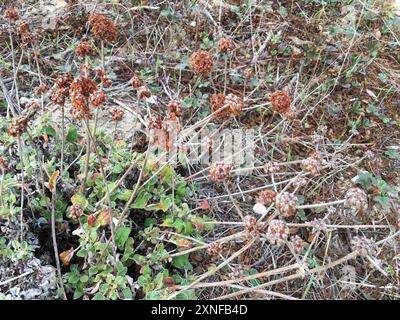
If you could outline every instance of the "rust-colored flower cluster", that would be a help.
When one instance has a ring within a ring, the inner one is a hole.
[[[209,244],[207,250],[208,255],[212,257],[218,257],[221,253],[222,255],[223,250],[223,246],[219,243],[215,242],[213,242]]]
[[[243,108],[243,99],[238,96],[233,94],[229,94],[226,96],[223,94],[214,94],[210,97],[211,107],[211,111],[217,120],[224,121],[228,119],[233,115],[239,115]]]
[[[140,87],[144,85],[144,84],[140,77],[136,74],[134,74],[134,75],[131,79],[131,84],[134,89],[138,89]]]
[[[48,91],[48,87],[47,84],[41,83],[43,84],[38,85],[35,89],[35,95],[39,96],[43,95]]]
[[[218,47],[217,52],[223,54],[221,53],[226,53],[234,49],[235,45],[232,39],[228,38],[221,38],[218,43]]]
[[[281,215],[282,216],[286,218],[293,216],[296,212],[297,198],[295,195],[288,192],[282,192],[276,196],[275,203],[275,207],[276,209]]]
[[[315,176],[319,175],[322,169],[322,159],[319,153],[315,152],[314,152],[307,158],[302,161],[302,166],[304,171],[309,173],[313,176]]]
[[[95,50],[90,43],[91,42],[84,41],[80,43],[79,43],[75,50],[75,54],[80,58],[85,58],[86,56],[95,57],[97,54]]]
[[[29,118],[28,116],[23,116],[15,120],[15,122],[9,127],[8,132],[9,135],[14,137],[18,137],[21,136],[28,126]]]
[[[54,89],[51,96],[51,100],[55,103],[61,106],[64,106],[66,98],[69,96],[69,92],[71,84],[73,80],[73,76],[69,73],[65,73],[58,76],[55,82],[55,91]]]
[[[213,181],[225,181],[229,179],[231,175],[231,166],[227,165],[222,162],[215,162],[217,163],[213,163],[210,167],[210,179]]]
[[[181,104],[180,101],[174,100],[168,104],[168,119],[175,120],[183,116],[183,109]]]
[[[291,111],[291,107],[292,99],[286,91],[277,91],[273,93],[272,93],[270,97],[271,105],[274,110],[279,113],[284,114],[289,114]]]
[[[246,231],[250,234],[254,236],[258,235],[262,227],[262,225],[258,223],[257,219],[253,216],[249,215],[247,215],[244,217],[245,227]]]
[[[123,121],[122,120],[124,115],[124,111],[119,109],[114,109],[115,110],[112,110],[111,114],[112,118],[112,121],[117,122]]]
[[[2,157],[0,157],[0,168],[1,170],[5,170],[8,166],[8,163],[6,159]]]
[[[104,102],[105,98],[101,93],[96,92],[97,84],[94,80],[88,77],[79,77],[72,82],[70,90],[70,96],[72,104],[71,115],[77,120],[88,119],[92,119],[93,117],[89,107],[89,100],[92,105],[97,106]]]
[[[213,67],[213,60],[211,55],[210,52],[204,50],[200,50],[195,52],[190,56],[189,65],[190,68],[193,72],[205,75],[211,72],[211,71]]]
[[[116,40],[118,36],[118,29],[117,27],[111,20],[106,17],[102,15],[91,15],[89,18],[89,22],[95,37],[99,40],[101,40],[107,42],[112,42]]]
[[[147,125],[148,129],[161,129],[162,127],[162,119],[158,116],[152,116],[148,119],[148,123]]]
[[[277,193],[272,190],[268,189],[267,189],[259,192],[258,196],[256,197],[256,201],[266,206],[270,206],[271,204],[275,202],[275,200]]]
[[[83,215],[83,211],[81,207],[78,205],[74,205],[70,208],[69,215],[73,220],[77,221],[79,218],[79,217]]]
[[[137,89],[137,98],[140,99],[150,98],[152,94],[151,95],[151,91],[146,87],[148,86],[142,86],[138,88]]]
[[[15,21],[20,19],[18,18],[20,18],[18,13],[16,9],[14,8],[8,8],[4,13],[4,17],[8,18],[10,20]]]
[[[109,77],[106,76],[104,72],[101,68],[98,68],[94,70],[97,76],[99,77],[102,84],[106,89],[112,85],[112,82]]]
[[[290,232],[289,228],[284,220],[282,220],[274,219],[270,221],[267,231],[266,236],[269,241],[273,244],[280,246],[285,243],[289,236]]]
[[[105,103],[106,99],[106,95],[105,95],[104,91],[96,91],[89,96],[89,101],[92,106],[97,107]]]
[[[30,29],[28,23],[25,21],[23,21],[20,25],[18,31],[18,32],[21,37],[21,38],[23,45],[27,45],[32,42],[33,37],[30,31]]]

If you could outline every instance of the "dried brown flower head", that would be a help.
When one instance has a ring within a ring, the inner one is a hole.
[[[93,57],[97,55],[96,51],[94,49],[90,43],[91,42],[84,41],[80,43],[79,44],[75,50],[76,55],[80,58],[84,58],[85,56],[89,56]]]
[[[151,116],[148,120],[148,129],[161,129],[163,124],[163,123],[162,119],[158,116]]]
[[[45,84],[40,84],[42,85],[38,85],[35,89],[35,95],[40,96],[45,94],[48,90],[48,86]]]
[[[297,253],[301,253],[303,251],[305,244],[305,243],[302,238],[297,235],[291,237],[290,241],[293,247],[295,252]]]
[[[74,220],[76,221],[80,218],[79,217],[83,215],[83,211],[81,207],[78,205],[73,205],[70,210],[69,212],[69,216]]]
[[[14,137],[18,137],[21,136],[28,126],[29,118],[28,116],[24,116],[15,120],[15,122],[9,127],[8,132],[9,135]]]
[[[369,239],[365,237],[355,236],[351,241],[350,243],[353,250],[359,252],[359,254],[366,256],[375,256],[378,252],[378,250],[376,242],[371,238]]]
[[[231,114],[231,112],[228,107],[225,103],[226,96],[223,94],[214,94],[210,97],[211,107],[211,113],[212,111],[214,117],[221,121],[224,121],[230,118]]]
[[[72,93],[70,97],[71,97],[72,107],[70,111],[73,118],[77,120],[90,119],[94,118],[93,117],[92,113],[90,111],[88,104],[87,99],[82,93],[76,92]]]
[[[8,163],[6,159],[2,157],[0,157],[0,169],[4,170],[8,167]]]
[[[113,121],[117,122],[122,121],[124,115],[124,111],[119,109],[115,109],[114,110],[113,109],[111,114],[112,118],[112,122]]]
[[[135,75],[131,78],[131,84],[134,89],[136,89],[144,85],[143,81],[140,78],[137,74],[133,74]]]
[[[104,91],[97,91],[93,93],[89,96],[89,101],[92,106],[97,107],[105,103],[106,97]]]
[[[152,95],[150,90],[145,86],[140,86],[142,87],[137,88],[137,98],[139,99],[150,98],[151,96]]]
[[[256,218],[255,217],[250,215],[246,215],[244,218],[245,228],[248,233],[254,236],[259,234],[260,231],[262,226],[258,223]]]
[[[296,212],[297,198],[295,195],[287,192],[282,192],[276,196],[275,203],[276,210],[285,218],[293,216]]]
[[[209,244],[207,250],[208,255],[212,257],[218,257],[221,253],[222,255],[223,250],[223,246],[219,243],[215,242],[213,242]]]
[[[66,98],[69,96],[69,88],[59,88],[57,87],[52,93],[51,97],[51,101],[61,106],[64,106]]]
[[[271,93],[270,99],[272,107],[275,111],[282,114],[286,114],[290,112],[291,108],[292,98],[290,97],[286,91],[277,91],[272,94]]]
[[[271,204],[275,202],[276,195],[277,193],[272,190],[268,189],[267,189],[259,192],[258,196],[256,197],[256,201],[266,206],[270,206]]]
[[[6,11],[5,9],[4,16],[10,20],[14,20],[15,21],[19,19],[19,15],[15,8],[8,8]]]
[[[101,77],[101,82],[105,88],[107,88],[111,87],[112,83],[111,79],[104,75],[104,76]]]
[[[357,213],[358,212],[363,212],[367,210],[368,206],[368,199],[367,195],[362,189],[355,187],[349,189],[346,194],[345,201],[345,206],[349,208],[353,211]]]
[[[79,93],[85,96],[85,97],[89,97],[90,95],[96,91],[97,85],[96,81],[88,77],[81,77],[79,78],[74,80],[71,85],[70,89],[72,94]]]
[[[232,39],[228,38],[223,38],[219,40],[218,44],[218,48],[217,52],[220,53],[226,53],[234,49],[235,45]]]
[[[72,74],[68,73],[64,73],[66,74],[60,74],[57,78],[55,82],[57,87],[60,88],[69,88],[73,80],[73,78]]]
[[[89,22],[90,24],[95,37],[99,40],[107,42],[112,42],[116,40],[118,36],[118,29],[117,27],[111,20],[106,17],[102,15],[91,15],[89,18]]]
[[[274,173],[279,172],[279,170],[280,164],[278,162],[270,161],[271,162],[267,162],[264,166],[264,171],[267,173]]]
[[[285,243],[289,236],[290,231],[285,221],[283,220],[274,219],[270,221],[266,234],[267,239],[273,244],[280,246]]]
[[[174,120],[183,116],[183,109],[181,104],[180,101],[174,100],[168,104],[168,118],[172,120]]]
[[[213,163],[210,167],[210,180],[215,181],[225,181],[229,179],[231,174],[231,166],[227,165],[222,162],[215,162],[217,163]]]
[[[315,176],[319,175],[322,169],[322,159],[319,153],[315,152],[314,152],[307,158],[302,161],[302,166],[304,171],[309,173],[313,176]]]
[[[21,37],[22,43],[25,45],[29,44],[32,41],[33,37],[31,33],[30,34],[29,24],[25,21],[24,21],[20,24],[18,32]]]
[[[205,75],[206,74],[210,73],[213,67],[213,60],[211,54],[207,51],[202,50],[194,52],[190,57],[189,64],[190,69],[194,72]]]
[[[243,99],[240,97],[231,93],[225,97],[225,105],[224,109],[226,109],[230,111],[231,113],[232,114],[236,116],[239,115],[242,111],[244,105],[243,103]]]

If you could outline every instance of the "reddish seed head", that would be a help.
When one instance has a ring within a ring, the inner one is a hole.
[[[210,166],[210,180],[215,181],[224,181],[229,179],[231,174],[231,168],[230,166],[225,164],[222,162],[216,162]]]
[[[4,16],[7,18],[11,20],[14,20],[15,21],[19,19],[19,15],[15,8],[8,8],[6,11],[5,9]]]
[[[81,58],[83,58],[86,56],[91,56],[93,57],[97,55],[96,51],[93,48],[89,42],[85,41],[79,44],[75,50],[76,55]]]
[[[107,42],[112,42],[116,40],[118,36],[118,29],[116,25],[110,20],[106,17],[101,15],[91,15],[89,18],[89,22],[95,37],[99,40],[101,40]]]
[[[272,107],[275,111],[284,114],[290,113],[291,107],[292,99],[288,94],[286,91],[277,91],[272,94],[271,93],[270,99]]]
[[[216,119],[221,120],[219,121],[224,121],[230,118],[231,114],[229,108],[225,105],[225,101],[226,97],[224,94],[214,94],[210,97],[211,107],[211,111]]]
[[[226,53],[234,49],[235,45],[232,39],[228,38],[223,38],[219,40],[218,45],[218,53]]]
[[[172,120],[174,120],[183,116],[183,109],[181,104],[179,101],[173,100],[175,101],[171,101],[168,105],[168,118]]]
[[[192,71],[196,73],[202,74],[204,75],[210,73],[213,67],[213,62],[211,54],[207,51],[201,50],[193,53],[192,54],[189,61],[189,66]]]
[[[135,74],[131,79],[131,84],[134,89],[138,89],[139,87],[143,86],[143,82],[138,75]]]
[[[122,121],[124,115],[124,111],[119,109],[115,109],[114,110],[113,109],[111,114],[112,118],[112,122],[113,121],[117,122]]]
[[[139,99],[150,98],[151,96],[151,92],[146,86],[142,86],[137,89],[137,98]]]
[[[256,199],[258,203],[260,203],[266,206],[270,206],[273,202],[274,203],[276,196],[277,193],[272,190],[268,189],[260,191]]]
[[[102,91],[97,91],[90,95],[89,100],[90,104],[95,107],[97,107],[105,103],[106,97],[105,93]]]
[[[26,115],[15,120],[15,122],[9,127],[8,132],[9,135],[14,137],[18,137],[22,135],[26,128],[27,128],[29,119]]]

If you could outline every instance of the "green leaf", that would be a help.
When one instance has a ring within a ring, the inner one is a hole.
[[[77,128],[75,126],[71,126],[73,127],[70,127],[66,136],[66,141],[70,143],[75,144],[77,141]]]
[[[187,254],[183,255],[182,255],[174,257],[172,261],[173,266],[179,269],[190,270],[192,269],[192,266],[189,261],[189,255]]]
[[[115,240],[117,245],[119,249],[123,249],[125,243],[129,237],[131,230],[131,228],[129,227],[120,227],[117,231],[115,236]]]
[[[56,136],[56,132],[54,128],[50,126],[46,126],[43,128],[46,134],[50,136],[54,137]]]
[[[149,193],[145,191],[140,191],[137,196],[132,206],[132,208],[140,209],[144,209],[146,206],[148,202],[152,197],[153,196]]]

